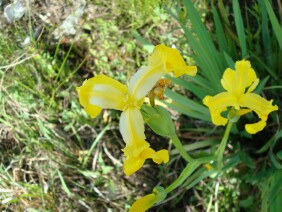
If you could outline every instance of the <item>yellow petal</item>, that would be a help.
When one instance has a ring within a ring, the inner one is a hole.
[[[223,126],[227,124],[228,120],[227,118],[222,117],[221,113],[227,110],[227,108],[223,108],[215,110],[210,110],[212,122],[216,125],[219,126]]]
[[[153,192],[153,194],[149,194],[137,200],[131,207],[129,211],[130,212],[144,212],[153,206],[156,202],[158,200],[157,195],[156,196]]]
[[[170,48],[162,44],[160,44],[155,47],[153,52],[149,58],[149,66],[152,67],[157,66],[155,65],[160,63],[158,62],[161,61],[165,66],[165,72],[173,72],[176,77],[180,76],[184,74],[187,74],[191,76],[195,76],[197,72],[197,67],[195,66],[187,66],[183,58],[180,54],[178,50],[173,48]]]
[[[136,157],[127,157],[124,161],[123,169],[125,174],[128,176],[129,176],[139,170],[143,165],[145,161],[145,159]]]
[[[259,121],[259,122],[252,124],[246,124],[245,127],[246,131],[250,134],[254,134],[262,130],[264,130],[262,129],[266,126],[266,122],[264,121]]]
[[[230,68],[228,68],[224,71],[223,76],[221,80],[221,83],[223,87],[226,91],[232,92],[233,90],[235,71]]]
[[[236,72],[235,75],[233,87],[235,92],[237,96],[239,96],[245,93],[245,89],[250,86],[252,91],[255,89],[258,82],[257,81],[257,77],[255,72],[251,67],[250,61],[242,60],[236,62],[235,65]],[[252,87],[251,85],[254,83],[255,83]]]
[[[247,87],[249,87],[248,91],[246,92],[252,92],[256,87],[259,81],[254,70],[251,67],[251,65],[249,61],[241,60],[243,61],[237,61],[235,65],[235,70],[230,69],[232,68],[227,68],[225,71],[221,80],[221,83],[224,89],[229,92],[235,94],[239,97],[244,94]]]
[[[237,111],[237,115],[239,116],[242,116],[252,111],[251,109],[239,109],[241,110]]]
[[[136,108],[129,108],[124,111],[121,114],[119,126],[123,139],[127,145],[131,146],[132,145],[136,146],[138,142],[142,142],[145,138],[144,130],[144,123],[142,115],[140,111]]]
[[[270,101],[267,100],[257,94],[253,93],[247,93],[243,95],[240,100],[240,106],[248,108],[254,111],[262,121],[266,121],[268,117],[269,113],[270,113],[279,109],[278,108],[276,105],[272,105],[272,100]]]
[[[127,92],[127,87],[115,80],[102,74],[89,79],[84,81],[82,86],[77,88],[77,90],[79,97],[80,103],[91,116],[95,117],[101,110],[101,108],[106,108],[110,109],[123,110],[125,103],[124,99]]]
[[[101,107],[95,105],[87,104],[88,105],[84,106],[84,109],[86,112],[87,113],[93,118],[96,118],[100,113],[102,109]]]
[[[216,110],[228,107],[229,106],[233,106],[236,108],[238,108],[239,107],[237,97],[233,95],[228,92],[222,92],[218,94],[212,97],[213,96],[207,96],[203,99],[203,103],[207,106],[208,106],[210,110]]]
[[[210,112],[212,120],[212,122],[216,125],[224,125],[227,123],[228,119],[221,116],[221,114],[222,112],[227,110],[227,107],[231,106],[239,109],[238,100],[237,102],[237,97],[227,92],[223,92],[211,97],[213,96],[207,96],[203,99],[203,103],[207,106],[209,107]]]
[[[144,145],[136,146],[126,146],[123,150],[124,154],[126,157],[123,168],[124,169],[124,173],[128,176],[139,170],[143,165],[146,159],[152,159],[156,164],[167,163],[169,160],[169,155],[167,150],[154,151],[153,149],[149,148],[149,144],[144,139],[143,144]],[[138,142],[139,145],[142,142]]]
[[[140,156],[143,158],[147,159],[149,158],[153,159],[154,162],[158,164],[161,164],[163,161],[163,163],[167,163],[169,161],[169,157],[168,150],[163,150],[157,151],[157,152],[150,148],[149,148],[142,152],[142,154]]]
[[[164,69],[164,65],[159,61],[158,65],[156,62],[155,66],[150,67],[148,66],[144,66],[139,69],[132,77],[129,83],[129,87],[128,87],[130,99],[132,101],[138,101],[147,95],[147,94],[161,77],[161,76],[165,74]]]
[[[96,118],[100,113],[102,109],[101,107],[94,105],[89,104],[87,103],[87,99],[85,98],[79,98],[80,102],[80,103],[84,108],[84,109],[92,118]],[[79,95],[79,97],[83,95],[80,94],[81,90],[81,87],[77,87],[76,89]]]

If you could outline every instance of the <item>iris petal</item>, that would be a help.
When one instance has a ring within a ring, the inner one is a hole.
[[[253,93],[247,93],[241,97],[240,102],[240,106],[249,108],[255,112],[256,114],[257,112],[258,117],[264,121],[266,121],[268,117],[268,114],[279,109],[278,108],[275,104],[273,107],[272,102],[272,100],[270,101],[267,100],[257,94]]]
[[[227,68],[224,72],[223,76],[221,80],[221,83],[224,89],[229,92],[233,92],[233,88],[234,89],[232,85],[234,84],[234,81],[235,71],[230,68]]]
[[[120,122],[119,126],[123,139],[127,145],[136,145],[132,142],[139,142],[145,140],[144,127],[144,123],[142,115],[139,109],[135,108],[129,108],[123,112],[122,113],[120,118]]]
[[[195,76],[197,72],[197,67],[195,66],[187,66],[183,58],[180,54],[178,50],[173,48],[170,48],[162,44],[160,44],[155,47],[153,52],[149,58],[149,66],[155,66],[156,62],[154,61],[162,61],[162,62],[165,66],[165,72],[174,72],[175,77],[178,77],[184,74],[187,74],[191,76]]]
[[[102,74],[89,79],[84,81],[82,86],[77,88],[77,90],[79,97],[80,103],[91,116],[94,117],[101,111],[101,108],[106,108],[110,109],[123,110],[125,103],[124,99],[127,92],[127,87],[115,80]]]
[[[226,124],[228,120],[227,118],[222,117],[221,113],[227,110],[227,108],[220,108],[222,109],[213,110],[215,111],[210,110],[212,122],[216,125],[221,126],[219,125],[223,126],[226,125]]]
[[[207,96],[203,99],[203,103],[207,106],[208,106],[210,110],[220,110],[229,106],[233,106],[238,108],[239,106],[237,102],[237,97],[233,95],[228,92],[223,92],[211,97],[213,96]]]
[[[136,157],[127,157],[124,161],[123,169],[125,174],[128,176],[129,176],[139,170],[143,165],[145,161],[145,159]]]
[[[254,90],[257,84],[253,84],[255,82],[257,78],[255,71],[251,68],[251,66],[250,62],[245,60],[240,60],[242,61],[237,61],[235,64],[235,68],[236,70],[234,82],[236,82],[237,83],[233,83],[235,93],[239,96],[244,94],[245,93],[245,89],[250,86],[253,85],[251,89]]]
[[[155,67],[144,66],[139,69],[132,77],[129,83],[129,88],[128,86],[129,93],[131,100],[136,101],[138,101],[144,97],[153,87],[156,83],[161,77],[161,76],[165,74],[163,64],[159,63],[154,66]]]
[[[262,129],[266,126],[266,122],[264,121],[259,121],[259,122],[251,124],[246,124],[245,127],[246,131],[250,134],[254,134],[262,130],[264,130]]]
[[[124,173],[128,176],[139,170],[143,165],[146,159],[152,159],[155,163],[159,164],[163,163],[167,163],[169,159],[169,155],[167,150],[154,151],[152,148],[149,148],[149,144],[144,140],[143,142],[144,146],[126,146],[123,150],[124,154],[126,157],[125,162],[124,160],[124,165],[123,170],[124,168]],[[139,144],[141,143],[140,141]]]
[[[130,212],[144,212],[150,208],[155,204],[158,199],[157,194],[156,196],[153,192],[153,194],[149,194],[137,200],[131,207],[129,211]]]

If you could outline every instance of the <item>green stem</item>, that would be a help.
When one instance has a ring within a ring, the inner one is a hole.
[[[165,189],[166,193],[168,193],[175,189],[181,185],[182,185],[185,180],[202,164],[208,163],[211,161],[215,160],[215,156],[207,156],[202,158],[192,159],[189,164],[187,164],[185,168],[181,173],[179,177],[169,186]]]
[[[193,161],[188,164],[187,165],[180,175],[170,186],[165,189],[166,193],[169,193],[170,192],[181,185],[194,171],[199,165],[199,163],[198,162],[194,160],[195,161]]]
[[[188,154],[184,148],[181,142],[175,132],[171,137],[173,145],[175,146],[179,153],[186,161],[191,162],[193,160]]]
[[[227,126],[223,137],[219,147],[216,152],[217,158],[218,168],[221,168],[222,166],[222,162],[223,156],[227,143],[228,138],[232,127],[232,122],[229,121]]]

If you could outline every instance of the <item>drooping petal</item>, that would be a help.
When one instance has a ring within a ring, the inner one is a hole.
[[[243,95],[240,100],[240,106],[243,107],[249,108],[255,112],[262,121],[266,121],[268,117],[269,113],[270,113],[279,109],[278,108],[276,105],[272,105],[272,100],[270,101],[267,100],[257,94],[253,93],[247,93]]]
[[[145,161],[145,159],[137,157],[127,157],[124,161],[123,169],[125,174],[128,176],[129,176],[139,170],[143,165]]]
[[[266,122],[264,121],[259,121],[259,122],[251,124],[246,124],[245,127],[246,131],[250,134],[255,134],[260,131],[263,130],[266,125]]]
[[[128,86],[130,100],[133,101],[138,101],[144,97],[145,97],[147,93],[151,90],[156,83],[161,77],[161,76],[165,74],[164,69],[164,64],[160,63],[162,61],[159,61],[159,63],[155,62],[156,63],[154,67],[145,66],[141,67],[132,77],[129,83],[129,88]]]
[[[203,99],[203,103],[207,106],[209,107],[210,112],[212,120],[212,122],[216,125],[224,125],[227,123],[228,119],[221,116],[221,114],[222,112],[227,110],[227,107],[232,106],[239,109],[239,106],[237,101],[237,97],[233,95],[228,92],[223,92],[211,97],[213,96],[207,96]]]
[[[155,61],[161,61],[165,66],[165,70],[163,70],[167,73],[170,72],[174,72],[174,76],[177,77],[182,76],[180,75],[186,74],[191,76],[195,76],[197,72],[197,67],[195,66],[187,66],[183,58],[180,54],[178,50],[173,48],[170,48],[162,44],[155,46],[153,53],[150,55],[149,60],[149,66],[152,67],[160,63]]]
[[[146,211],[154,205],[158,199],[157,195],[153,193],[151,194],[149,194],[137,200],[131,207],[129,211],[130,212],[144,212]]]
[[[85,108],[86,112],[90,114],[92,117],[96,117],[98,115],[102,108],[114,109],[119,110],[123,110],[125,103],[124,99],[127,92],[127,87],[119,82],[102,74],[89,79],[84,81],[82,86],[77,88],[77,91],[79,96],[80,104]]]
[[[140,142],[144,140],[145,140],[144,127],[144,121],[141,112],[136,108],[129,108],[124,111],[121,114],[119,126],[122,137],[126,144],[131,145],[136,145],[132,142]]]
[[[169,157],[168,150],[163,150],[157,151],[157,152],[150,148],[147,148],[146,150],[142,152],[141,157],[146,159],[151,158],[155,163],[159,164],[163,163],[167,163],[169,161]]]
[[[146,144],[149,145],[145,140],[143,141],[144,145],[140,148],[139,146],[126,146],[123,150],[124,154],[126,157],[123,168],[124,169],[124,173],[128,176],[139,170],[143,165],[146,159],[152,159],[155,163],[159,164],[163,163],[167,163],[169,159],[169,155],[167,150],[161,150],[157,152],[147,146],[146,148]],[[136,149],[140,149],[137,152]],[[142,142],[138,142],[139,144]],[[139,152],[139,154],[135,153]]]
[[[229,106],[233,106],[237,109],[239,106],[238,102],[237,97],[233,95],[228,92],[222,92],[214,96],[207,96],[203,99],[203,103],[207,106],[210,108],[208,109],[214,110],[228,107]]]

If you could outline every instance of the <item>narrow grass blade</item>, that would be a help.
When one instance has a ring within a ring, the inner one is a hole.
[[[60,171],[58,169],[57,171],[58,175],[62,184],[62,186],[64,190],[70,198],[72,196],[74,195],[72,193],[67,186],[63,177]]]
[[[104,134],[109,128],[109,125],[107,125],[97,136],[91,146],[85,157],[83,158],[82,167],[86,167],[85,166],[87,163],[90,157],[90,156],[97,144],[100,140]]]

